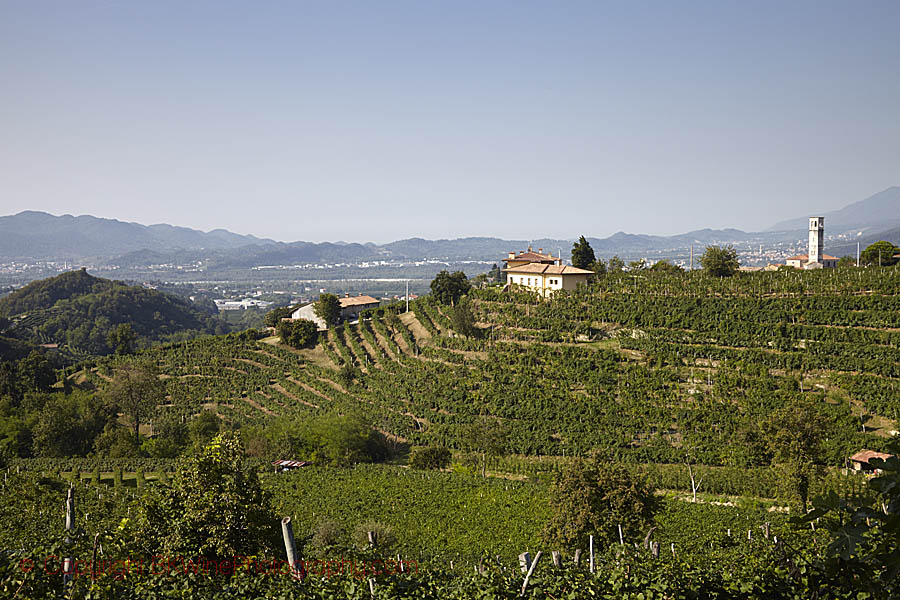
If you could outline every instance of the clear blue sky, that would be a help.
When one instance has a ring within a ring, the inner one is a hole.
[[[522,2],[436,2],[166,1],[0,1],[0,215],[28,209],[229,230],[286,240],[384,241],[413,236],[433,238],[486,235],[520,239],[607,235],[616,231],[669,234],[705,227],[764,228],[779,220],[834,209],[900,183],[900,1]]]

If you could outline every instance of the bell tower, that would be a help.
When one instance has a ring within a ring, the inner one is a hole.
[[[824,247],[824,217],[819,216],[809,218],[809,238],[808,263],[823,263]]]

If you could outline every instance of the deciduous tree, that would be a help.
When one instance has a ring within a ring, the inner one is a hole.
[[[108,384],[105,393],[106,398],[111,404],[119,407],[130,419],[133,427],[135,443],[139,443],[139,427],[165,398],[165,387],[158,377],[155,369],[148,364],[133,363],[117,369],[112,382]]]
[[[625,539],[639,539],[651,522],[659,504],[651,486],[642,479],[633,476],[621,465],[610,464],[595,455],[588,459],[578,459],[565,468],[551,488],[550,495],[551,516],[544,529],[544,537],[548,542],[560,544],[567,548],[584,548],[591,534],[601,543],[618,542],[618,526],[621,525]]]
[[[315,347],[318,339],[318,326],[312,321],[305,319],[294,319],[296,320],[280,321],[277,328],[282,343],[298,349]]]
[[[900,254],[900,249],[895,246],[890,242],[882,240],[874,243],[865,248],[861,253],[860,258],[860,264],[876,266],[892,266],[899,260],[894,258],[895,255]]]
[[[441,270],[436,276],[430,285],[432,296],[439,302],[446,305],[453,305],[458,302],[461,297],[469,292],[471,286],[464,272],[458,270],[452,274],[445,270]]]
[[[731,246],[720,246],[712,245],[707,247],[704,253],[700,258],[700,262],[702,267],[707,274],[717,277],[729,277],[736,273],[740,265],[737,256],[737,251]]]

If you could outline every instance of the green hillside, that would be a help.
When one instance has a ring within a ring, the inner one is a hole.
[[[13,322],[4,334],[32,344],[64,344],[73,355],[106,354],[112,351],[107,339],[110,332],[121,324],[129,324],[137,338],[137,346],[146,346],[155,341],[169,341],[204,334],[224,333],[228,328],[218,317],[216,312],[198,306],[185,299],[153,290],[92,276],[83,269],[34,282],[0,299],[0,316],[5,316]]]
[[[583,455],[595,448],[618,460],[653,463],[696,463],[740,467],[768,465],[772,458],[759,443],[770,415],[783,408],[807,405],[821,421],[822,463],[837,466],[860,448],[882,449],[895,425],[899,402],[893,392],[900,369],[900,298],[896,276],[872,271],[749,274],[724,281],[699,275],[609,276],[588,290],[549,301],[491,290],[474,291],[471,298],[483,335],[471,338],[460,337],[451,328],[448,309],[425,298],[416,302],[408,315],[380,309],[372,319],[333,329],[315,350],[297,351],[280,346],[274,338],[261,342],[222,337],[198,340],[149,351],[164,373],[172,403],[161,411],[190,415],[206,405],[234,422],[263,422],[274,416],[331,412],[361,413],[378,428],[414,445],[439,444],[465,449],[465,428],[486,414],[508,431],[508,451],[520,455]]]

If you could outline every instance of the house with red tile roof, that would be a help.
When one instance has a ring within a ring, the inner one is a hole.
[[[507,265],[503,270],[507,275],[507,284],[511,287],[523,288],[536,292],[542,296],[547,297],[559,290],[575,290],[579,285],[586,284],[593,272],[568,265],[564,265],[561,258],[543,254],[543,249],[539,249],[536,254],[530,247],[527,252],[516,253],[511,252],[504,261]]]

